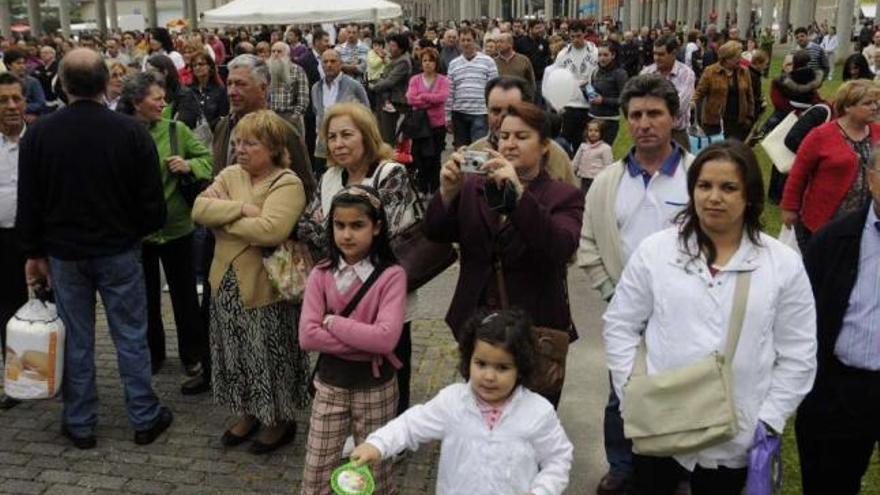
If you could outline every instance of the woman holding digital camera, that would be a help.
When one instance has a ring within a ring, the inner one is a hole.
[[[541,109],[530,103],[518,103],[511,106],[500,127],[498,151],[489,151],[485,162],[472,153],[456,152],[440,171],[440,189],[429,204],[425,222],[427,237],[439,242],[456,242],[460,244],[461,268],[458,283],[446,320],[458,338],[465,320],[480,307],[501,308],[501,299],[496,268],[500,268],[510,306],[519,307],[528,313],[535,325],[568,331],[572,341],[577,338],[568,303],[567,286],[567,263],[577,249],[585,199],[577,188],[550,178],[545,170],[550,142],[546,117]],[[547,398],[557,405],[559,394]],[[467,169],[478,164],[478,173]]]

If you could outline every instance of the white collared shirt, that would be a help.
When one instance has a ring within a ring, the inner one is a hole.
[[[333,81],[328,85],[325,79],[322,78],[321,84],[323,89],[323,97],[322,101],[325,111],[331,106],[337,103],[341,76],[341,73],[335,77]]]
[[[0,134],[0,228],[13,228],[15,223],[17,208],[18,159],[20,139],[24,134],[26,127],[23,127],[18,140],[11,140],[4,135]]]
[[[337,290],[341,294],[346,293],[357,280],[364,284],[373,272],[375,268],[368,258],[364,259],[352,265],[347,264],[344,260],[340,260],[338,267],[333,270],[333,275]]]
[[[322,64],[321,58],[321,54],[319,54],[316,50],[312,49],[312,51],[314,55],[318,62],[317,66],[320,77],[322,82],[325,76]]]

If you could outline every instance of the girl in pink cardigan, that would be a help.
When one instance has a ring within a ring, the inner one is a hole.
[[[339,463],[346,438],[351,431],[357,444],[363,442],[366,436],[395,417],[397,410],[398,390],[395,371],[401,364],[393,352],[398,342],[404,322],[407,289],[405,272],[396,262],[388,241],[388,226],[378,193],[371,187],[355,185],[342,190],[333,198],[329,212],[327,230],[333,232],[332,238],[328,236],[329,259],[315,267],[308,279],[300,320],[299,343],[303,350],[320,352],[314,382],[316,392],[313,400],[301,495],[330,494],[330,474]],[[375,471],[376,493],[398,493],[393,484],[392,461],[386,461]]]

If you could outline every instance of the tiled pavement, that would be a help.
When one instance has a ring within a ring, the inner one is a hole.
[[[0,494],[61,494],[65,495],[139,493],[149,494],[246,493],[274,494],[297,492],[302,474],[308,411],[303,411],[297,420],[300,432],[293,444],[267,456],[255,456],[248,453],[245,445],[230,449],[220,446],[219,437],[232,420],[227,410],[212,403],[210,393],[188,398],[177,391],[182,375],[176,355],[170,306],[166,298],[165,304],[168,333],[169,357],[163,370],[155,377],[154,384],[162,400],[175,414],[174,425],[151,446],[136,446],[132,440],[133,432],[124,412],[122,390],[117,371],[115,351],[106,330],[106,321],[99,315],[97,346],[97,375],[100,400],[98,447],[88,451],[77,450],[60,433],[60,400],[30,401],[0,414]],[[424,319],[414,322],[412,403],[421,403],[456,378],[457,351],[446,324],[436,319]],[[401,493],[432,493],[436,477],[437,443],[419,450],[400,463],[397,470]]]
[[[248,453],[245,445],[232,449],[223,449],[218,438],[233,419],[225,409],[212,404],[210,396],[184,397],[177,391],[183,375],[173,355],[175,340],[168,301],[164,305],[170,358],[154,382],[159,394],[175,413],[175,423],[152,446],[138,447],[132,441],[133,434],[122,406],[122,390],[116,370],[115,353],[102,320],[97,336],[98,384],[101,401],[97,449],[79,452],[59,434],[61,403],[57,400],[27,402],[9,411],[0,411],[0,495],[13,494],[185,494],[198,493],[269,494],[296,493],[302,470],[307,410],[298,419],[300,432],[294,444],[266,457],[256,457]],[[582,338],[569,350],[568,374],[559,414],[576,451],[568,493],[592,493],[606,467],[602,445],[602,415],[607,395],[607,372],[604,367],[599,317],[604,305],[594,294],[580,270],[572,269],[569,276],[573,315]],[[414,328],[412,404],[423,402],[456,378],[457,351],[442,317],[448,307],[458,273],[457,265],[420,290],[417,317]],[[398,477],[402,495],[435,493],[437,444],[425,446],[398,465]]]

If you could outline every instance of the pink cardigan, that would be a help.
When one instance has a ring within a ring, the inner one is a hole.
[[[430,89],[425,84],[421,73],[411,77],[406,95],[407,101],[410,106],[419,109],[427,109],[428,118],[432,127],[433,128],[446,126],[445,117],[445,102],[449,95],[449,82],[446,76],[441,74],[436,74],[434,83]]]
[[[327,329],[322,326],[326,314],[341,312],[363,284],[356,282],[342,295],[337,290],[332,271],[324,266],[318,266],[309,274],[299,325],[299,345],[304,350],[332,354],[343,359],[354,361],[371,361],[374,375],[379,377],[379,367],[385,357],[396,368],[401,368],[401,362],[393,353],[401,334],[405,316],[407,287],[405,271],[396,265],[386,269],[369,290],[349,317],[335,316]]]

